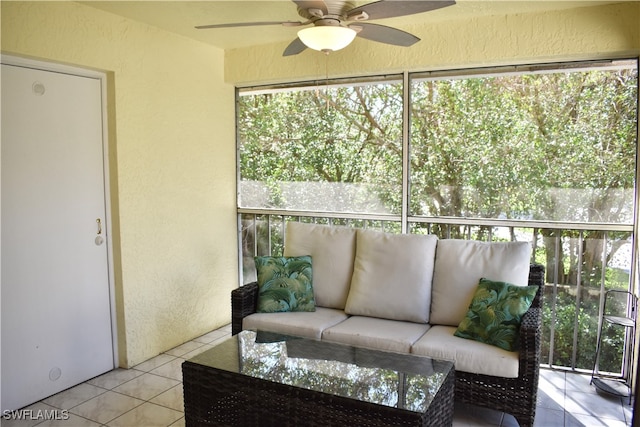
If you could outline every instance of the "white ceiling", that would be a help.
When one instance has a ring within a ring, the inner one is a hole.
[[[154,1],[81,1],[81,3],[127,18],[147,24],[224,49],[229,49],[281,42],[288,42],[296,38],[297,28],[277,25],[250,27],[196,30],[193,26],[200,25],[243,22],[274,21],[300,21],[304,20],[297,14],[297,6],[291,0],[261,1],[236,0],[232,1]],[[452,21],[490,15],[506,15],[558,10],[598,5],[605,3],[615,3],[619,1],[572,0],[568,1],[536,0],[458,0],[456,5],[412,16],[375,21],[375,23],[401,28],[443,21]],[[352,1],[357,7],[370,1]]]

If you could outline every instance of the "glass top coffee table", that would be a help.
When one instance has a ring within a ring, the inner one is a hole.
[[[452,424],[453,410],[454,374],[453,363],[415,355],[386,352],[260,331],[244,331],[182,364],[186,425],[272,426],[446,426]]]

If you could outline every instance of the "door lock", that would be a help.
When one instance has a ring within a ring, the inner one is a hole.
[[[98,246],[102,245],[104,241],[104,239],[102,236],[102,225],[101,220],[99,217],[96,221],[98,228],[97,236],[96,236],[95,240],[95,244]]]

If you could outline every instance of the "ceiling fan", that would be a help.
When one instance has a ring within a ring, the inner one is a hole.
[[[365,22],[372,20],[412,15],[450,6],[456,3],[454,0],[416,1],[394,0],[378,1],[355,7],[352,2],[336,0],[293,0],[298,9],[298,13],[305,21],[288,21],[284,22],[276,21],[233,23],[196,26],[197,29],[209,29],[252,26],[281,25],[287,27],[299,27],[313,25],[298,32],[298,36],[284,51],[283,56],[289,56],[298,54],[304,51],[307,47],[327,53],[344,48],[357,36],[365,39],[398,46],[410,46],[421,40],[412,34],[392,27]]]

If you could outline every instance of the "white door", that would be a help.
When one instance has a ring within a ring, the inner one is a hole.
[[[108,261],[103,150],[102,91],[100,78],[91,78],[12,65],[2,64],[1,83],[1,357],[1,410],[16,410],[114,368]]]

